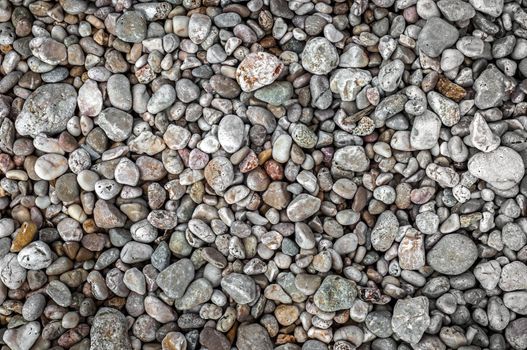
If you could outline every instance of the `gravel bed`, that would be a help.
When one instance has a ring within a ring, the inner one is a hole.
[[[123,0],[0,0],[0,350],[485,350],[527,350],[527,64],[527,0]]]

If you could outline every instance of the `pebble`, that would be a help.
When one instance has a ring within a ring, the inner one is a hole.
[[[431,57],[439,57],[444,50],[455,44],[459,37],[458,30],[452,25],[438,17],[433,17],[428,19],[420,32],[417,40],[417,44],[420,50],[421,50],[427,55]]]
[[[128,329],[126,317],[122,313],[115,309],[106,307],[102,307],[96,314],[93,319],[93,323],[90,332],[91,343],[90,348],[91,350],[98,349],[116,350],[121,349],[131,348],[130,338],[128,334]]]
[[[411,344],[415,344],[419,342],[427,328],[430,326],[431,320],[429,313],[429,302],[427,298],[423,296],[398,300],[394,308],[391,322],[394,333],[403,340]]]
[[[31,349],[36,342],[40,335],[41,330],[41,326],[39,322],[33,321],[15,328],[12,328],[5,331],[3,335],[3,340],[7,346],[14,350],[27,350]]]
[[[15,124],[15,128],[20,135],[29,135],[35,137],[38,133],[57,134],[65,130],[69,119],[74,114],[77,103],[77,93],[71,85],[59,83],[61,84],[46,84],[39,87],[26,99],[22,110],[16,119]]]
[[[453,234],[449,234],[440,239],[427,254],[427,260],[429,265],[437,272],[448,275],[458,275],[468,270],[476,260],[478,256],[477,248],[473,241],[465,235],[455,233]]]
[[[316,306],[325,312],[332,312],[350,308],[354,300],[357,296],[357,289],[354,282],[336,275],[330,275],[325,278],[314,296],[313,300]]]
[[[193,264],[189,259],[182,259],[169,266],[158,274],[156,281],[157,284],[165,293],[168,297],[175,299],[181,298],[189,284],[194,279],[195,271]]]
[[[339,56],[337,50],[330,41],[323,37],[317,37],[309,40],[306,44],[301,54],[302,66],[309,72],[313,74],[323,75],[329,73],[337,67],[339,63]]]
[[[248,304],[254,301],[257,296],[257,288],[255,283],[253,279],[249,276],[237,273],[232,273],[222,278],[221,282],[221,286],[224,291],[237,303],[242,305],[244,304]]]
[[[468,171],[474,176],[482,180],[487,182],[492,186],[500,190],[507,190],[519,183],[523,177],[525,171],[522,159],[518,153],[512,149],[504,146],[500,146],[491,152],[481,152],[477,153],[470,158],[468,164]]]
[[[246,92],[250,92],[271,84],[275,81],[282,72],[284,68],[284,64],[274,55],[264,52],[250,53],[241,62],[236,70],[236,79],[242,90]]]

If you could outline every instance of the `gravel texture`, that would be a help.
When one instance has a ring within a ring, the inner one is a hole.
[[[527,0],[248,0],[0,0],[0,350],[464,350],[527,350],[527,5]]]

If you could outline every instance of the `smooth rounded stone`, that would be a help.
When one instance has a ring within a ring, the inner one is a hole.
[[[128,323],[126,318],[122,313],[115,309],[106,307],[102,307],[94,317],[90,332],[91,345],[90,350],[101,349],[110,350],[131,349],[130,339],[128,333]]]
[[[10,349],[15,350],[30,350],[37,341],[41,333],[41,326],[39,321],[33,321],[16,328],[7,329],[4,333],[2,338],[4,342]]]
[[[505,306],[514,312],[521,315],[527,315],[527,291],[515,291],[513,292],[504,293],[503,298],[503,302]]]
[[[104,200],[96,200],[95,207],[93,211],[93,217],[96,225],[101,228],[107,229],[123,227],[126,222],[127,218],[119,209],[112,204]]]
[[[192,81],[188,79],[179,79],[176,83],[176,92],[177,98],[181,101],[185,103],[189,103],[197,99],[200,95],[200,90],[198,86]]]
[[[419,296],[420,297],[402,299],[398,300],[395,305],[391,322],[394,333],[401,339],[411,344],[419,343],[425,331],[429,326],[431,320],[429,314],[429,302],[427,297]]]
[[[341,69],[338,69],[333,72],[330,79],[330,88],[332,92],[338,94],[342,101],[355,101],[357,96],[364,86],[368,85],[372,78],[371,74],[369,71],[356,68],[345,68]]]
[[[185,148],[189,141],[191,137],[191,133],[186,129],[180,126],[170,124],[165,132],[163,136],[164,141],[169,148],[173,150],[177,150]]]
[[[110,107],[105,109],[97,116],[96,120],[96,124],[100,126],[103,130],[109,139],[116,142],[121,142],[126,140],[131,135],[133,123],[133,116],[119,109],[112,107]]]
[[[424,52],[427,55],[431,57],[439,57],[444,50],[455,44],[459,37],[458,29],[438,17],[433,17],[427,20],[423,28],[419,33],[417,41],[418,48]]]
[[[191,15],[188,26],[188,34],[190,39],[196,44],[201,44],[205,40],[211,29],[212,22],[210,17],[203,14],[195,13]]]
[[[237,273],[232,273],[224,277],[221,281],[221,287],[236,303],[241,304],[248,304],[254,301],[257,296],[257,287],[253,279],[249,276]]]
[[[293,141],[291,136],[287,134],[283,134],[279,136],[274,140],[272,151],[272,155],[273,159],[280,163],[287,163],[290,157],[290,153],[292,145],[292,141]]]
[[[127,158],[122,158],[117,165],[114,172],[115,180],[119,184],[131,186],[135,186],[139,183],[140,173],[138,168],[134,162]]]
[[[234,153],[240,149],[244,140],[244,124],[242,120],[238,116],[234,115],[225,115],[221,120],[218,127],[218,133],[217,137],[223,149],[229,153]]]
[[[405,68],[404,63],[400,60],[394,60],[382,66],[380,70],[378,75],[379,85],[381,89],[387,92],[391,92],[397,89],[397,88],[401,82],[402,76]]]
[[[459,183],[460,179],[459,175],[456,171],[449,167],[443,167],[438,165],[434,163],[430,163],[426,168],[426,175],[432,180],[438,183],[442,187],[449,187],[447,188],[455,187]]]
[[[527,289],[527,265],[519,261],[514,261],[502,267],[501,272],[499,283],[499,287],[504,291],[513,291],[518,290]]]
[[[391,246],[396,237],[399,226],[399,222],[397,218],[393,212],[389,211],[383,211],[379,216],[373,229],[371,233],[371,242],[374,249],[378,251],[384,251],[388,250]]]
[[[211,283],[207,279],[203,278],[199,278],[191,283],[187,288],[184,295],[180,298],[175,301],[174,306],[179,310],[187,310],[192,309],[210,300],[211,295],[212,297],[213,289]]]
[[[469,0],[470,4],[474,7],[474,9],[485,14],[487,14],[493,17],[497,17],[500,16],[503,10],[504,4],[504,0]]]
[[[311,216],[318,212],[321,206],[321,201],[319,198],[312,196],[308,194],[302,193],[297,196],[291,201],[287,207],[286,212],[289,219],[293,222],[299,222],[305,220]]]
[[[310,128],[304,124],[299,123],[294,126],[291,133],[291,136],[294,142],[299,146],[303,148],[315,148],[318,138],[314,132]]]
[[[523,350],[527,349],[527,318],[518,318],[510,323],[505,330],[505,337],[513,349],[519,350]]]
[[[120,193],[122,186],[113,180],[104,179],[96,182],[94,188],[96,193],[99,198],[105,200],[109,200],[116,197]]]
[[[362,68],[367,67],[369,60],[368,56],[365,50],[359,45],[351,44],[345,50],[340,57],[339,64],[340,67],[349,68]],[[317,15],[312,17],[318,17]]]
[[[170,107],[175,102],[176,98],[176,92],[173,86],[168,84],[164,84],[156,91],[154,93],[148,102],[147,107],[148,112],[152,114],[156,114]]]
[[[122,74],[114,74],[108,79],[107,84],[107,91],[108,97],[112,106],[120,109],[126,111],[132,109],[132,95],[130,86],[130,82],[126,76]]]
[[[134,240],[143,243],[151,243],[157,238],[158,234],[157,229],[150,224],[147,220],[142,220],[133,224],[130,228],[131,235]]]
[[[480,57],[484,54],[485,50],[485,42],[481,38],[473,36],[464,36],[458,40],[456,44],[456,48],[465,56],[472,58],[476,58]]]
[[[505,77],[497,67],[493,65],[489,65],[485,71],[483,71],[475,81],[473,87],[476,93],[474,101],[476,106],[481,109],[486,109],[499,106],[505,98],[506,85],[505,82]]]
[[[22,310],[22,315],[25,320],[30,321],[34,321],[38,319],[42,314],[46,305],[46,299],[43,294],[38,293],[32,295],[28,297],[24,303]]]
[[[56,280],[51,280],[46,288],[46,293],[54,302],[60,306],[65,307],[69,307],[72,302],[72,295],[67,285],[60,281]]]
[[[474,17],[476,13],[473,7],[469,4],[463,1],[459,0],[441,0],[437,2],[437,6],[443,15],[446,19],[452,22],[461,21],[465,21]]]
[[[15,40],[16,36],[15,29],[11,23],[6,22],[4,23],[0,23],[0,45],[12,45]]]
[[[150,245],[142,243],[132,241],[125,244],[121,251],[120,258],[124,263],[131,264],[145,261],[149,260],[153,252],[153,248]]]
[[[427,110],[423,114],[419,115],[414,118],[413,124],[410,136],[410,143],[413,148],[417,150],[424,150],[431,149],[438,143],[441,125],[441,121],[437,115],[431,111]]]
[[[15,120],[15,128],[20,135],[27,135],[35,137],[40,133],[51,134],[57,134],[65,130],[69,119],[73,116],[77,103],[77,93],[75,89],[72,85],[59,83],[60,84],[49,84],[43,85],[38,88],[26,99],[22,110]]]
[[[349,171],[358,172],[362,172],[366,171],[369,167],[370,162],[367,156],[366,156],[364,148],[360,146],[347,146],[337,150],[334,155],[332,162],[332,166],[338,169]]]
[[[103,104],[102,94],[94,80],[88,79],[80,88],[78,94],[77,102],[79,109],[81,115],[92,116],[97,116],[101,112]]]
[[[329,73],[339,65],[339,55],[334,45],[327,39],[323,37],[316,37],[309,40],[306,44],[301,54],[301,62],[304,69],[313,74],[324,75]]]
[[[438,115],[442,122],[444,126],[451,127],[458,123],[461,117],[460,110],[458,104],[453,101],[434,91],[428,92],[427,98],[430,108]]]
[[[291,83],[286,81],[278,81],[271,84],[272,85],[265,86],[255,91],[254,96],[258,99],[267,103],[274,106],[279,106],[284,104],[293,97],[293,87]]]
[[[487,153],[481,152],[474,155],[468,160],[468,169],[470,173],[477,178],[485,181],[497,189],[502,190],[507,190],[518,184],[522,179],[525,173],[524,163],[521,156],[511,148],[501,146],[493,151]]]
[[[45,154],[37,159],[35,163],[35,174],[43,180],[49,181],[53,180],[57,178],[63,174],[68,170],[68,160],[63,156],[59,154],[51,154]]]
[[[116,20],[115,25],[115,33],[118,38],[126,42],[133,43],[139,43],[145,39],[147,35],[147,23],[141,12],[137,11],[126,11]]]
[[[153,226],[158,229],[165,230],[169,230],[174,228],[177,224],[177,213],[171,211],[163,210],[153,210],[148,214],[147,219],[149,223]]]
[[[13,219],[9,218],[3,218],[1,219],[0,220],[0,237],[7,237],[11,235],[15,230],[15,222]]]
[[[266,329],[260,325],[256,323],[246,323],[239,326],[237,334],[236,346],[238,350],[251,350],[255,349],[268,350],[273,350],[273,344]]]
[[[333,247],[337,253],[341,255],[345,255],[350,253],[356,250],[358,245],[358,239],[356,235],[351,233],[344,235],[336,240]]]
[[[240,95],[240,87],[235,80],[222,75],[216,74],[210,78],[209,82],[216,93],[225,98],[233,99]]]
[[[494,134],[485,120],[481,114],[482,113],[476,113],[469,127],[470,133],[470,137],[472,145],[473,146],[484,152],[489,152],[495,150],[500,144],[500,138]]]
[[[49,246],[45,243],[41,241],[36,241],[29,244],[21,250],[18,254],[17,258],[20,265],[24,268],[30,270],[38,270],[46,268],[51,265],[53,259],[51,250]]]
[[[165,336],[162,341],[162,349],[165,350],[182,350],[187,349],[187,341],[185,337],[182,333],[178,332],[170,332],[165,335]]]
[[[484,289],[493,290],[498,284],[500,279],[501,273],[501,267],[499,263],[495,260],[490,260],[492,261],[484,262],[479,264],[474,268],[473,273],[475,277]]]
[[[208,184],[217,192],[222,192],[226,190],[233,183],[234,179],[234,171],[232,163],[228,159],[224,157],[216,157],[209,162],[205,168],[204,173],[205,178]]]
[[[336,275],[330,275],[325,278],[313,298],[315,305],[321,310],[325,312],[332,312],[340,310],[349,309],[352,305],[354,300],[357,296],[357,288],[355,282]]]
[[[184,295],[185,291],[194,278],[195,272],[194,266],[190,259],[181,259],[169,266],[157,275],[156,282],[160,289],[169,297],[175,299],[181,298]]]
[[[390,312],[386,311],[373,311],[368,314],[365,320],[365,324],[368,330],[376,336],[380,338],[387,338],[391,336],[393,332],[391,324],[391,316]]]
[[[236,70],[236,79],[242,90],[246,92],[250,92],[271,84],[278,78],[284,69],[284,65],[280,59],[269,53],[263,52],[249,53],[239,65]]]
[[[37,37],[32,39],[29,43],[29,47],[33,55],[43,62],[52,65],[57,65],[67,60],[68,56],[67,50],[65,45],[61,43],[56,41],[49,37]]]
[[[449,234],[440,239],[427,254],[427,260],[429,265],[437,272],[448,275],[458,275],[468,270],[476,260],[478,256],[478,251],[476,246],[470,238],[461,234],[453,233],[455,234]]]

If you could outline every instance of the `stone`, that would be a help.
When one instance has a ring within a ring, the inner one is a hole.
[[[53,259],[51,250],[49,246],[45,243],[41,241],[36,241],[29,244],[21,250],[18,254],[17,258],[20,265],[24,268],[30,270],[37,270],[44,269],[51,265]]]
[[[513,291],[518,290],[527,289],[527,265],[519,261],[514,261],[502,267],[501,272],[499,283],[499,287],[504,291]]]
[[[254,301],[257,296],[257,288],[255,283],[253,279],[249,276],[237,273],[232,273],[223,277],[221,281],[221,287],[236,303],[241,304],[248,304]]]
[[[438,116],[434,113],[428,110],[426,110],[423,114],[419,115],[414,118],[413,124],[410,136],[410,143],[413,148],[417,150],[424,150],[431,149],[438,143],[440,130],[441,126],[441,121]]]
[[[133,116],[119,109],[112,107],[110,107],[105,109],[100,113],[96,119],[96,123],[102,128],[109,139],[113,141],[119,142],[124,141],[131,135],[133,123]]]
[[[461,117],[461,116],[458,104],[453,101],[434,91],[432,91],[427,94],[428,103],[431,109],[438,115],[442,122],[444,126],[450,127],[458,123]]]
[[[325,278],[315,294],[313,300],[316,306],[325,312],[333,312],[341,310],[348,309],[352,306],[354,300],[357,296],[357,288],[355,282],[336,275],[330,275]]]
[[[469,0],[470,4],[474,7],[474,9],[485,14],[487,14],[493,17],[497,17],[501,15],[504,5],[504,0]]]
[[[51,134],[49,135],[57,134],[65,130],[69,119],[73,116],[77,103],[77,93],[72,85],[58,83],[60,84],[49,84],[43,85],[38,88],[26,99],[22,110],[15,121],[15,128],[20,135],[28,135],[34,137],[40,133]]]
[[[34,170],[36,174],[42,179],[48,181],[53,180],[59,177],[65,173],[68,169],[68,160],[64,156],[57,154],[45,154],[39,157],[35,163]]]
[[[194,278],[195,270],[192,262],[188,259],[180,259],[159,273],[156,279],[156,283],[168,297],[175,299],[181,298],[184,294],[185,290]]]
[[[427,55],[431,57],[439,57],[444,50],[455,44],[459,36],[458,30],[452,25],[438,17],[432,17],[427,20],[423,28],[420,32],[417,40],[417,44],[420,50],[421,50]]]
[[[142,41],[146,38],[147,32],[147,23],[141,12],[137,11],[126,11],[118,18],[115,24],[115,32],[118,38],[126,42],[133,43],[138,43]]]
[[[493,65],[489,65],[485,71],[483,71],[475,81],[473,87],[476,93],[475,96],[475,105],[481,109],[487,109],[501,105],[502,101],[505,99],[506,93],[505,77],[497,67]]]
[[[240,149],[244,140],[244,125],[242,119],[235,115],[225,115],[221,120],[219,124],[218,131],[218,140],[225,151],[229,153],[233,153]]]
[[[317,213],[320,208],[321,204],[321,200],[319,198],[306,194],[302,193],[294,198],[289,204],[286,210],[287,215],[290,220],[294,222],[297,222],[305,220],[316,213]]]
[[[402,340],[411,344],[415,344],[420,341],[425,331],[429,327],[431,320],[429,313],[429,302],[426,296],[420,296],[414,298],[398,299],[394,307],[391,322],[394,333]]]
[[[375,226],[371,232],[371,242],[374,249],[378,251],[385,251],[389,249],[393,243],[397,234],[399,227],[399,222],[396,216],[390,211],[383,211],[377,219]]]
[[[304,69],[313,74],[324,75],[329,73],[339,65],[339,55],[334,45],[330,41],[323,37],[315,37],[308,41],[301,54],[301,62]]]
[[[209,162],[205,168],[204,173],[205,178],[207,182],[215,191],[220,192],[224,191],[233,183],[234,179],[234,172],[233,167],[231,163],[227,158],[223,157],[216,157]]]
[[[242,90],[246,92],[250,92],[271,84],[277,79],[284,69],[284,64],[275,56],[269,53],[263,52],[249,53],[240,64],[236,70],[236,79]]]
[[[268,333],[266,329],[260,325],[256,323],[250,324],[243,324],[239,326],[237,335],[236,346],[238,350],[251,350],[255,349],[264,350],[272,350],[273,346]]]
[[[470,158],[468,162],[468,169],[471,174],[477,178],[487,182],[492,186],[500,190],[506,190],[511,188],[520,182],[525,173],[524,164],[522,158],[517,152],[510,148],[501,146],[492,151],[485,153],[483,152],[477,153]]]
[[[41,60],[43,62],[52,65],[57,65],[63,63],[67,60],[68,56],[67,50],[65,45],[52,39],[48,37],[37,37],[32,39],[29,43],[29,47],[34,56]]]
[[[397,89],[401,81],[403,73],[405,68],[404,63],[400,60],[394,60],[382,66],[379,72],[378,78],[380,87],[387,92],[391,92]]]
[[[355,101],[359,93],[372,79],[371,73],[368,71],[356,68],[345,68],[341,69],[338,69],[333,72],[330,79],[330,88],[332,92],[338,94],[342,101]]]
[[[367,170],[369,166],[370,162],[366,155],[363,147],[359,146],[347,146],[337,150],[334,155],[332,162],[332,166],[342,170],[358,172],[363,172]]]
[[[41,324],[37,321],[33,321],[16,328],[11,328],[6,330],[3,335],[3,340],[10,349],[15,350],[30,350],[37,341],[40,335],[41,331]]]
[[[128,326],[126,317],[122,313],[115,309],[106,307],[102,307],[94,317],[92,326],[90,330],[90,337],[91,341],[90,350],[102,349],[107,350],[114,350],[127,349],[131,348],[130,339],[128,335]]]
[[[478,257],[478,251],[476,246],[470,238],[461,234],[455,233],[443,236],[432,248],[427,254],[427,260],[429,265],[437,272],[447,275],[458,275],[466,271],[471,267]]]

